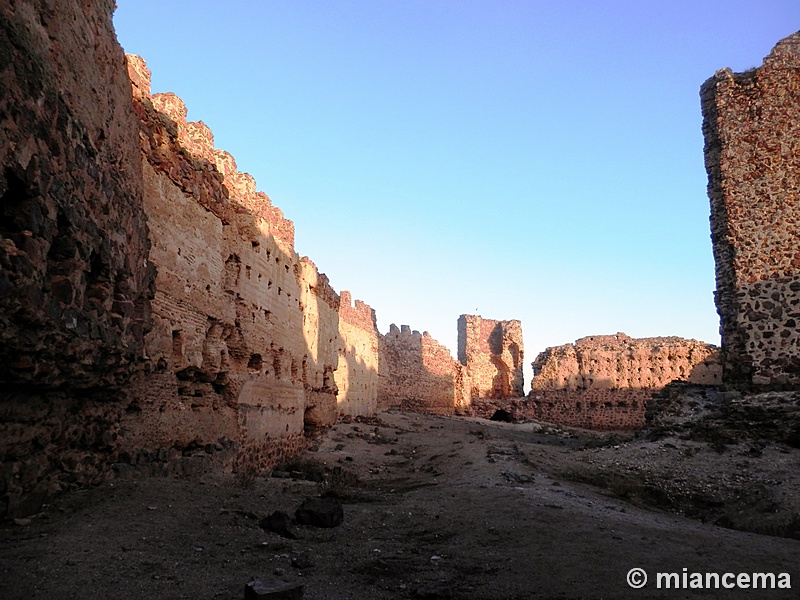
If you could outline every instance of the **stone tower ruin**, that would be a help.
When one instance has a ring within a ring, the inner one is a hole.
[[[523,349],[521,321],[516,320],[500,321],[485,319],[477,315],[460,315],[458,322],[458,359],[469,371],[471,379],[471,398],[512,398],[524,396],[522,367],[524,353]]]
[[[704,119],[705,161],[709,179],[708,190],[711,206],[711,233],[716,269],[716,303],[721,322],[724,382],[733,385],[767,387],[795,387],[800,384],[800,152],[800,35],[800,31],[779,42],[760,67],[741,73],[732,73],[730,69],[721,69],[701,87],[701,100]]]

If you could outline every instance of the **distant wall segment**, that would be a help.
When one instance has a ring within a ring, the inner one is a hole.
[[[721,379],[721,370],[718,360],[718,348],[706,343],[675,337],[631,338],[623,333],[600,335],[581,338],[574,343],[550,348],[539,354],[532,364],[534,373],[531,390],[527,397],[509,402],[478,402],[473,404],[473,413],[489,418],[495,409],[504,408],[515,418],[526,418],[579,427],[602,430],[637,429],[644,426],[646,406],[653,394],[675,380],[702,385],[718,385]]]
[[[523,366],[524,350],[521,322],[517,320],[500,321],[482,318],[478,315],[464,315],[458,318],[458,359],[466,368],[470,374],[471,384],[470,397],[475,398],[510,398],[524,396]]]
[[[436,414],[452,414],[463,411],[469,404],[468,376],[465,368],[453,358],[449,350],[430,336],[428,332],[421,333],[405,325],[400,328],[392,324],[388,333],[381,337],[378,404],[381,409],[396,407],[406,410]]]

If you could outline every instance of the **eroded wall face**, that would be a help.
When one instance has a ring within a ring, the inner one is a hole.
[[[709,177],[708,189],[711,206],[711,230],[716,269],[716,303],[721,322],[723,364],[725,383],[762,386],[797,386],[800,382],[800,222],[800,179],[800,34],[795,34],[779,42],[760,68],[740,74],[722,69],[701,88],[706,167]]]
[[[114,1],[46,3],[23,0],[0,3],[0,269],[0,516],[21,516],[37,510],[50,495],[109,476],[119,445],[120,396],[143,354],[143,333],[149,326],[149,301],[154,273],[148,262],[148,234],[143,209],[137,121],[130,109],[130,88],[125,73],[124,56],[110,24]]]
[[[91,3],[80,9],[77,3],[46,7],[41,2],[24,1],[0,4],[0,165],[0,377],[5,387],[16,385],[37,388],[109,388],[112,392],[125,383],[142,351],[142,331],[148,327],[148,302],[153,272],[146,264],[148,249],[147,230],[142,208],[141,170],[138,154],[136,121],[130,110],[130,92],[124,68],[124,55],[116,42],[110,19],[114,4],[111,0]],[[93,40],[93,54],[85,56],[86,40]]]
[[[602,431],[636,430],[644,427],[647,402],[652,398],[653,390],[632,388],[628,389],[565,389],[533,390],[527,397],[502,401],[498,400],[483,399],[474,401],[470,411],[472,415],[490,419],[496,410],[502,409],[510,413],[513,419],[531,419],[569,426]]]
[[[366,415],[376,413],[379,381],[379,353],[380,335],[377,329],[375,312],[367,305],[357,299],[354,306],[349,292],[342,292],[340,297],[339,316],[339,331],[338,366],[334,377],[337,388],[337,409],[339,414],[358,415]]]
[[[642,389],[661,389],[672,381],[684,381],[701,385],[714,385],[720,383],[721,371],[717,356],[718,348],[707,343],[675,337],[663,337],[634,339],[622,333],[613,335],[593,336],[580,339],[574,343],[550,348],[539,354],[532,364],[534,375],[531,390]]]
[[[112,2],[60,3],[56,14],[40,3],[23,2],[1,7],[0,44],[2,175],[0,179],[0,349],[0,515],[24,516],[61,491],[116,475],[186,475],[211,469],[265,469],[304,446],[307,429],[332,424],[341,409],[374,410],[377,345],[363,341],[375,336],[373,317],[370,331],[360,332],[363,322],[345,315],[346,328],[340,333],[339,297],[309,259],[299,258],[293,249],[294,228],[248,175],[238,171],[232,156],[214,147],[212,134],[202,122],[187,122],[185,105],[173,93],[151,96],[147,66],[136,56],[127,64],[111,27]],[[357,369],[348,374],[349,389],[339,391],[334,380],[344,339]],[[353,313],[373,313],[357,301]]]
[[[389,332],[381,338],[378,401],[378,409],[395,408],[433,414],[453,414],[462,410],[468,405],[469,399],[465,395],[465,375],[460,364],[452,358],[450,351],[435,340],[426,332],[421,334],[404,325],[399,329],[393,324]]]
[[[186,122],[186,107],[173,93],[150,96],[147,69],[139,57],[130,57],[134,96],[142,127],[146,211],[151,228],[152,249],[150,258],[158,270],[153,308],[153,330],[147,339],[149,375],[141,377],[134,398],[144,406],[125,422],[128,442],[137,449],[149,444],[200,445],[233,439],[239,448],[237,467],[263,470],[302,446],[306,429],[331,425],[340,413],[363,414],[375,411],[377,388],[377,335],[373,310],[360,301],[353,308],[349,292],[344,303],[309,259],[298,257],[293,248],[293,227],[263,193],[256,192],[253,178],[238,172],[232,156],[213,147],[213,134],[201,123]],[[151,386],[153,375],[165,381],[162,389]],[[191,169],[184,168],[189,155]]]
[[[560,424],[604,430],[641,428],[645,423],[645,410],[651,395],[675,380],[701,385],[719,385],[722,373],[717,347],[702,342],[675,337],[633,339],[622,333],[614,335],[585,337],[572,344],[549,348],[532,362],[534,375],[528,398],[512,405],[512,413],[516,416],[539,419]]]
[[[515,320],[501,321],[485,319],[475,315],[460,315],[458,322],[458,359],[471,375],[471,398],[511,398],[524,396],[523,366],[524,350],[521,323]]]

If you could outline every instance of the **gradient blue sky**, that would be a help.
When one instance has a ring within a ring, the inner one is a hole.
[[[296,250],[311,257],[339,291],[347,289],[376,309],[382,333],[393,323],[428,332],[456,353],[456,318],[463,313],[523,321],[527,364],[543,349],[589,335],[623,331],[634,337],[676,335],[719,343],[709,226],[698,88],[723,66],[739,71],[758,66],[777,41],[800,28],[800,3],[796,0],[581,1],[299,0],[283,1],[119,0],[114,24],[124,50],[141,55],[151,68],[153,92],[175,91],[186,102],[190,120],[203,120],[214,132],[216,146],[227,150],[296,225]]]

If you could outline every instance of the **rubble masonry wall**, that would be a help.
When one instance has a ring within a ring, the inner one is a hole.
[[[711,230],[716,269],[716,302],[721,324],[724,379],[727,384],[763,387],[798,387],[800,380],[800,180],[800,32],[780,41],[759,68],[737,74],[725,69],[718,72],[701,87],[706,167],[709,179],[708,190],[711,207]]]

